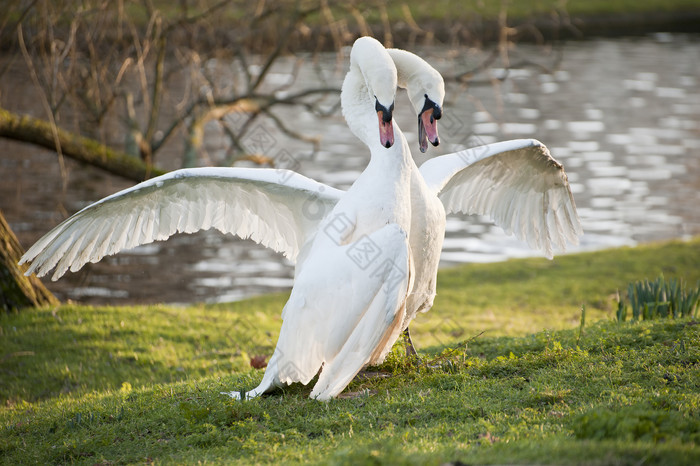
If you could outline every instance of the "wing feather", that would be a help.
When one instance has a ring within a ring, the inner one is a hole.
[[[488,216],[509,234],[513,234],[532,248],[543,251],[546,256],[551,258],[555,248],[565,250],[566,240],[576,245],[582,230],[567,176],[562,165],[551,156],[546,146],[536,139],[508,141],[474,148],[431,159],[419,168],[428,186],[439,196],[445,207],[447,213],[461,212]]]
[[[147,243],[164,240],[178,232],[191,233],[209,228],[251,239],[275,250],[294,260],[303,244],[314,232],[322,216],[304,215],[310,205],[312,212],[329,212],[341,197],[342,192],[292,172],[270,169],[224,168],[199,168],[179,170],[144,182],[103,199],[81,210],[54,228],[32,246],[21,259],[20,263],[32,262],[26,274],[44,275],[56,266],[52,279],[56,280],[68,270],[77,271],[87,262],[95,262],[106,256]]]

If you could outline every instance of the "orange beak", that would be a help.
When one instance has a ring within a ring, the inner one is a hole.
[[[377,113],[379,125],[380,141],[383,147],[390,148],[394,143],[393,120],[385,121],[383,111],[379,110]]]
[[[434,109],[430,108],[421,112],[418,119],[419,127],[419,134],[418,134],[420,149],[422,153],[426,152],[428,145],[428,140],[434,146],[439,145],[439,139],[437,127],[437,120],[433,114]]]

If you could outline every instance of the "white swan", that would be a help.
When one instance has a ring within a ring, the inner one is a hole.
[[[578,245],[578,237],[583,233],[573,197],[563,165],[554,159],[545,145],[536,139],[516,139],[477,147],[428,159],[418,170],[420,176],[412,176],[413,223],[419,228],[412,228],[411,234],[419,237],[411,244],[415,255],[422,248],[440,250],[432,240],[432,235],[444,236],[444,223],[436,219],[444,208],[444,212],[487,215],[508,233],[527,243],[531,248],[542,251],[547,258],[553,258],[554,249],[565,250],[567,241]],[[398,69],[398,85],[408,91],[409,99],[418,115],[420,151],[425,153],[428,139],[434,146],[439,144],[436,120],[440,119],[445,92],[442,76],[423,59],[409,52],[396,49],[388,49]],[[427,205],[430,212],[426,214],[421,205]],[[439,208],[435,200],[436,196],[439,200]]]
[[[191,232],[212,227],[252,239],[295,259],[300,255],[292,294],[283,314],[284,322],[279,343],[261,385],[247,396],[256,395],[275,385],[296,381],[309,382],[323,364],[323,374],[311,395],[323,400],[337,395],[364,365],[379,358],[377,350],[391,345],[399,335],[412,279],[407,233],[410,229],[410,152],[402,134],[392,127],[391,114],[396,87],[396,69],[384,48],[375,39],[363,38],[352,48],[352,65],[343,85],[343,111],[351,128],[370,148],[373,156],[368,168],[346,194],[294,173],[275,170],[229,168],[208,168],[181,170],[141,183],[90,205],[54,228],[27,251],[20,262],[33,261],[27,272],[42,275],[56,267],[53,279],[107,255],[141,244],[164,239],[177,232]],[[303,216],[301,211],[326,211],[333,210],[320,224],[317,216]]]
[[[403,327],[409,344],[407,351],[415,352],[408,331],[409,322],[420,312],[427,312],[432,306],[436,295],[437,273],[446,224],[446,213],[462,213],[487,215],[507,232],[528,243],[531,248],[541,250],[551,260],[554,248],[565,250],[567,240],[576,245],[582,232],[574,201],[563,166],[552,157],[545,145],[535,139],[520,139],[482,146],[429,159],[418,169],[414,163],[411,180],[412,224],[409,238],[415,263],[415,280],[413,289],[408,301]],[[419,146],[422,153],[426,151],[428,139],[434,146],[439,144],[436,120],[441,119],[444,96],[444,82],[441,75],[425,61],[413,53],[396,49],[388,49],[397,68],[399,86],[407,90],[410,101],[418,117]],[[392,348],[385,348],[384,355]]]
[[[320,225],[320,233],[305,247],[296,270],[294,286],[282,314],[283,321],[278,342],[259,386],[245,394],[245,398],[255,397],[277,386],[298,382],[306,384],[320,371],[318,380],[311,393],[312,398],[326,400],[339,394],[364,366],[379,359],[381,350],[395,342],[402,329],[406,300],[412,285],[412,271],[408,232],[411,226],[410,186],[411,156],[404,138],[398,127],[392,127],[391,116],[396,88],[396,70],[384,47],[374,39],[366,37],[356,40],[351,51],[350,66],[342,87],[341,102],[343,113],[350,128],[371,150],[371,158],[367,167]],[[240,398],[239,392],[230,392],[230,396]]]

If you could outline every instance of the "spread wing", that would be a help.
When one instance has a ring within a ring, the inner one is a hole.
[[[107,197],[81,210],[57,226],[34,244],[22,257],[20,263],[32,262],[26,273],[42,276],[56,266],[52,279],[56,280],[68,270],[77,271],[87,262],[95,262],[108,255],[143,244],[166,239],[178,232],[190,233],[211,228],[245,238],[249,238],[294,260],[303,244],[315,230],[318,223],[336,204],[343,192],[290,171],[274,169],[234,168],[195,168],[179,170],[151,179]]]
[[[443,203],[447,213],[456,212],[471,214],[487,215],[507,232],[526,242],[531,248],[543,251],[548,258],[552,257],[554,247],[564,251],[567,240],[576,245],[582,229],[566,174],[562,165],[551,156],[546,146],[535,139],[521,139],[481,146],[428,160],[419,169],[430,189],[437,194]]]

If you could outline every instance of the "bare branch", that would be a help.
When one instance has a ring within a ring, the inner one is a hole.
[[[31,22],[32,39],[25,45],[27,68],[34,71],[34,81],[48,101],[54,125],[60,124],[58,109],[67,108],[63,113],[75,119],[73,127],[79,133],[114,144],[114,134],[123,135],[125,147],[133,147],[149,164],[166,143],[182,136],[190,159],[207,122],[218,119],[245,106],[248,117],[242,126],[228,129],[232,143],[242,138],[261,112],[287,137],[315,143],[315,138],[294,132],[275,114],[277,106],[298,106],[319,115],[326,115],[337,108],[337,101],[326,101],[327,95],[337,95],[339,89],[324,83],[314,89],[296,90],[298,77],[305,60],[301,58],[292,61],[289,79],[269,85],[268,75],[289,51],[289,46],[312,31],[304,22],[309,15],[325,8],[330,13],[330,0],[283,2],[260,1],[244,4],[229,0],[205,0],[162,14],[156,1],[144,0],[135,3],[137,10],[125,8],[125,1],[83,0],[77,11],[62,2],[35,1],[36,7],[23,12],[23,21]],[[224,18],[225,8],[234,3],[239,8],[246,8],[245,21],[235,20],[236,34],[222,35],[222,31],[228,31],[230,18]],[[348,37],[343,25],[337,24],[338,46]],[[255,57],[250,50],[265,50]],[[114,122],[120,125],[115,134]],[[254,63],[259,65],[256,70],[250,66]],[[59,141],[52,146],[61,147]]]
[[[152,155],[150,151],[153,144],[153,140],[160,111],[163,91],[163,70],[165,58],[166,46],[166,41],[165,37],[160,37],[158,41],[158,56],[156,60],[155,70],[155,74],[153,82],[152,98],[151,105],[150,116],[145,133],[144,139],[149,142],[149,152],[147,155],[147,163],[152,163],[151,159]]]
[[[296,139],[312,144],[314,148],[314,151],[318,150],[318,146],[320,142],[320,136],[310,136],[302,134],[289,128],[283,123],[281,119],[268,109],[264,109],[263,113],[274,122],[277,127],[285,134],[290,137]]]
[[[64,190],[66,185],[66,174],[60,138],[58,134],[58,129],[53,111],[45,93],[39,82],[38,75],[34,67],[25,44],[22,29],[21,23],[17,29],[18,37],[20,48],[30,70],[32,78],[41,98],[42,105],[43,105],[50,123],[50,128],[53,141],[53,146],[58,155],[59,166],[62,177]]]

